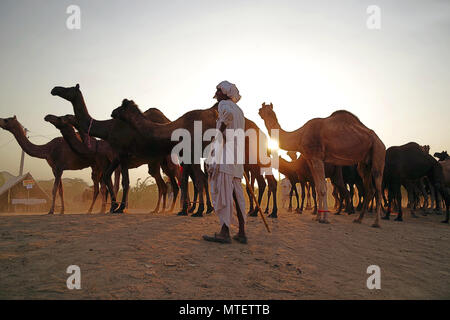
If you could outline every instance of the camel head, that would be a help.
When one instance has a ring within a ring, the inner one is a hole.
[[[77,121],[75,115],[69,114],[65,115],[60,117],[61,119],[79,130],[78,122]]]
[[[5,130],[11,131],[16,128],[19,127],[21,127],[20,123],[18,122],[16,116],[8,118],[0,118],[0,127]]]
[[[121,105],[112,111],[111,116],[112,118],[117,119],[123,120],[125,121],[130,118],[137,115],[142,114],[138,107],[133,100],[124,99]]]
[[[73,102],[80,93],[81,93],[79,84],[75,85],[77,86],[71,87],[61,87],[59,86],[55,87],[51,90],[51,94],[54,96],[58,96],[70,102]]]
[[[260,108],[258,113],[262,119],[263,119],[267,127],[267,124],[273,125],[274,123],[278,122],[274,111],[273,110],[273,104],[271,103],[269,104],[263,103],[261,108]]]
[[[444,161],[448,159],[450,159],[450,157],[447,152],[448,151],[443,151],[439,153],[438,152],[434,153],[434,157],[438,158],[440,162],[441,161]]]
[[[66,121],[63,117],[59,117],[54,115],[50,115],[45,116],[44,120],[54,125],[56,128],[61,129],[69,125],[70,125],[70,123]]]

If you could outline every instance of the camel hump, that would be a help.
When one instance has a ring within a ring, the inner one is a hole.
[[[330,117],[337,116],[342,116],[346,117],[351,118],[354,120],[355,120],[361,124],[363,124],[362,123],[358,117],[352,113],[346,110],[338,110],[334,112],[330,115]]]

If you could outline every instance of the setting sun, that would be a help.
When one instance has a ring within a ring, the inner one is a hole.
[[[279,144],[278,140],[276,140],[272,138],[270,138],[268,144],[269,149],[272,150],[277,151],[279,148]]]

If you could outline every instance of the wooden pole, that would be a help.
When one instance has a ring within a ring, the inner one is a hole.
[[[269,233],[271,232],[264,215],[261,208],[260,207],[253,190],[253,186],[250,185],[249,180],[247,176],[245,170],[243,174],[246,181],[247,186],[249,187],[250,193],[253,199],[263,221],[267,230]]]

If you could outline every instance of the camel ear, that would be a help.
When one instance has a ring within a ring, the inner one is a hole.
[[[273,110],[273,105],[271,101],[270,105],[269,105],[272,110]]]
[[[76,84],[76,89],[79,89],[80,87],[80,85],[78,84]]]
[[[14,115],[13,118],[15,120],[17,120],[16,115]]]

